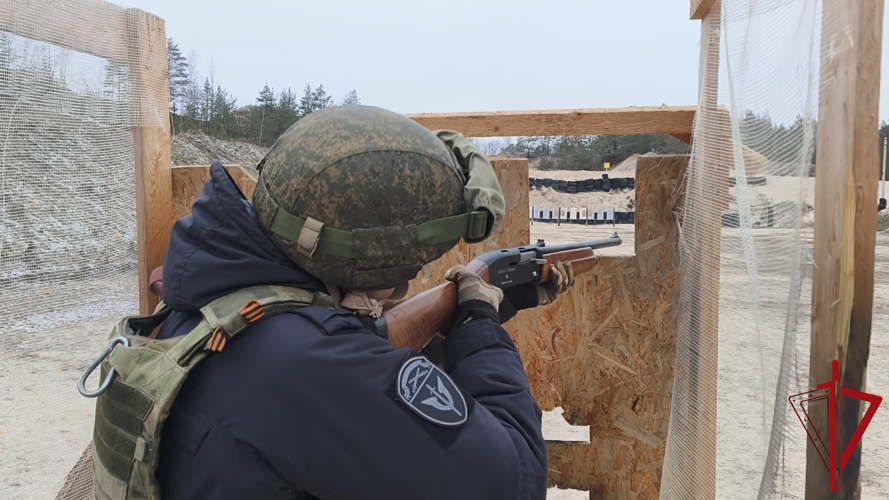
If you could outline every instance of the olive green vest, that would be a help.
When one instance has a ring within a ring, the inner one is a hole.
[[[251,323],[266,317],[304,307],[334,305],[329,296],[294,288],[274,286],[258,286],[241,290],[216,300],[201,309],[203,321],[186,335],[160,340],[150,338],[172,312],[162,304],[153,315],[125,318],[113,329],[111,336],[113,348],[101,364],[102,380],[113,370],[111,384],[98,397],[95,423],[93,456],[96,498],[112,500],[160,499],[160,489],[155,473],[158,464],[162,426],[189,372],[207,356],[224,349],[231,339]]]

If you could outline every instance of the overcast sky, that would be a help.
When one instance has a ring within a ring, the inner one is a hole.
[[[417,0],[330,0],[311,2],[271,0],[115,0],[121,6],[141,8],[165,19],[168,33],[186,54],[195,51],[201,76],[208,76],[211,60],[217,82],[238,97],[240,105],[252,103],[266,82],[276,90],[322,84],[339,101],[353,87],[364,102],[404,113],[425,112],[582,108],[696,104],[700,22],[688,20],[688,0],[450,0],[442,3]],[[889,119],[889,72],[884,71],[880,119]],[[886,35],[883,53],[884,68],[889,58]]]

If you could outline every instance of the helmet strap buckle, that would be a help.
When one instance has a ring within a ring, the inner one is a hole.
[[[308,216],[301,230],[297,243],[297,251],[306,257],[310,259],[317,248],[321,233],[324,223],[316,220]]]

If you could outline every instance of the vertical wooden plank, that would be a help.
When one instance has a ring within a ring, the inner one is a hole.
[[[173,222],[172,213],[173,208],[171,162],[171,140],[169,122],[169,78],[167,54],[167,44],[163,19],[137,9],[127,9],[126,14],[130,63],[131,94],[133,98],[135,174],[137,209],[137,241],[140,305],[141,314],[152,312],[159,299],[149,292],[148,287],[150,272],[162,264],[164,254],[168,245]]]
[[[694,452],[697,458],[693,482],[689,485],[695,499],[716,499],[717,384],[721,239],[721,215],[719,210],[702,210],[698,207],[698,214],[701,218],[698,230],[700,238],[698,262],[687,264],[700,266],[697,289],[693,291],[690,304],[680,304],[680,308],[690,306],[695,317],[691,322],[698,350],[695,362],[696,373],[690,375],[696,390],[694,403],[698,411],[694,412],[695,427]],[[689,196],[695,189],[698,202],[708,201],[719,207],[728,200],[726,149],[730,143],[724,135],[728,116],[718,110],[718,80],[720,60],[721,14],[721,0],[716,0],[703,18],[700,61],[701,73],[699,84],[699,124],[695,128],[702,131],[699,160],[691,165],[699,170],[694,177],[696,182],[688,186]]]
[[[727,168],[731,161],[730,142],[726,134],[729,129],[728,114],[717,107],[722,1],[716,0],[702,21],[699,88],[699,108],[696,118],[693,149],[686,182],[687,195],[682,230],[680,273],[679,337],[677,341],[677,360],[668,443],[664,467],[664,487],[661,491],[661,498],[712,499],[716,496],[717,391],[721,231],[721,209],[728,201]]]
[[[874,258],[877,214],[878,148],[878,122],[883,0],[824,0],[821,55],[821,86],[816,161],[816,175],[812,329],[809,381],[812,387],[831,380],[831,361],[840,360],[840,379],[863,391],[869,349],[873,303]],[[806,499],[835,498],[830,489],[830,477],[815,448],[809,443],[807,450]],[[860,498],[860,446],[843,473],[841,498]],[[858,401],[845,401],[842,409],[844,442],[848,440],[858,423],[863,409]],[[810,411],[812,425],[821,436],[829,436],[827,405],[813,405]]]

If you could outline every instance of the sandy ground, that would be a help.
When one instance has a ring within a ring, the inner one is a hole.
[[[760,267],[755,288],[760,298],[758,334],[750,305],[751,281],[742,254],[740,230],[724,228],[720,305],[717,462],[717,490],[719,498],[734,499],[754,498],[763,471],[775,404],[774,391],[785,334],[785,319],[788,304],[789,270],[785,255],[793,232],[780,229],[762,229],[754,231],[755,246]],[[866,391],[883,396],[889,395],[889,231],[878,234],[876,253],[873,325]],[[863,438],[862,498],[886,498],[889,485],[889,412],[880,407]],[[786,419],[783,429],[784,445],[779,461],[775,492],[777,498],[802,499],[804,495],[806,434],[789,405],[783,399],[782,404]],[[624,240],[623,246],[600,251],[599,255],[633,255],[633,230],[630,226],[594,227],[537,223],[531,226],[532,241],[540,237],[553,244],[605,237],[617,231]],[[798,327],[795,341],[796,375],[791,382],[791,390],[806,391],[807,382],[811,312],[811,267],[809,263],[801,293]],[[812,240],[811,228],[803,231],[804,240],[810,247]]]
[[[814,222],[814,213],[810,202],[814,199],[815,179],[769,175],[764,175],[767,184],[760,186],[751,185],[744,188],[743,196],[749,198],[752,218],[755,227],[768,225],[768,206],[773,206],[773,226],[781,228],[791,228],[795,222],[797,213],[803,212],[802,220],[804,227],[812,226]],[[635,205],[635,191],[627,189],[604,192],[564,193],[550,188],[536,187],[529,190],[529,203],[531,207],[556,209],[561,208],[613,208],[618,211],[633,210]],[[536,178],[550,178],[556,180],[577,180],[591,178],[600,178],[607,172],[577,171],[543,171],[531,169],[529,176]],[[729,188],[729,197],[728,212],[738,213],[739,209],[736,199],[743,187],[737,185]],[[627,169],[608,173],[612,178],[623,177],[635,177],[635,162]],[[799,204],[800,199],[810,200],[804,207]]]
[[[115,320],[110,319],[71,325],[42,332],[0,336],[0,406],[0,499],[44,499],[53,498],[66,474],[77,460],[91,438],[95,401],[81,397],[76,388],[78,379],[84,368],[104,347],[105,341]]]

